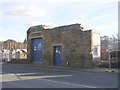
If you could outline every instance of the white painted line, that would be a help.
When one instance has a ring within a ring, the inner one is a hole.
[[[16,75],[30,75],[35,74],[37,73],[16,73]]]
[[[55,77],[68,77],[73,75],[52,75],[50,76],[49,74],[48,76],[40,76],[38,75],[38,76],[20,76],[18,75],[22,80],[28,80],[28,79],[44,79],[44,78],[55,78]],[[16,74],[17,75],[17,74]]]
[[[5,75],[0,74],[0,76],[4,77],[3,78],[3,82],[8,81],[12,81],[21,80],[26,80],[39,79],[49,78],[60,77],[68,77],[73,75],[53,75],[43,76],[45,75],[41,76],[40,75],[34,76],[30,74],[36,74],[34,73],[19,73],[15,74],[13,73],[9,73],[7,74],[3,74]],[[12,79],[13,79],[14,80],[12,80]]]
[[[59,83],[71,85],[79,87],[90,88],[98,88],[96,87],[85,85],[74,84],[70,83],[57,81],[45,79],[41,79],[43,80],[56,83]]]

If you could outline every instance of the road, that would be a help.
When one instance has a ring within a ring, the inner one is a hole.
[[[78,72],[69,71],[65,70],[66,71],[57,70],[47,69],[36,67],[29,67],[21,65],[7,64],[3,64],[2,66],[2,70],[1,74],[2,78],[2,88],[117,88],[118,86],[118,74],[116,73],[109,73],[103,72],[99,73],[87,72],[78,71]]]

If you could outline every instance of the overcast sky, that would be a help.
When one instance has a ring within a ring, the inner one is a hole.
[[[26,32],[29,27],[35,25],[39,25],[43,24],[44,25],[48,25],[53,27],[71,24],[77,23],[81,23],[84,28],[85,26],[85,29],[93,29],[98,30],[101,34],[101,36],[106,35],[110,36],[114,35],[118,33],[118,1],[120,0],[20,0],[0,0],[0,41],[6,40],[9,39],[14,39],[14,40],[23,42],[26,36]]]

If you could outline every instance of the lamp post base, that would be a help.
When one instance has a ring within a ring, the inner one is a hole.
[[[106,69],[106,72],[114,72],[114,70],[110,69]]]

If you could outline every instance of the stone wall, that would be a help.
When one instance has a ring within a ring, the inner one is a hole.
[[[92,67],[93,65],[92,59],[91,48],[91,32],[92,34],[91,30],[87,30],[87,31],[82,32],[82,45],[81,43],[82,51],[81,49],[82,55],[81,53],[82,57],[82,61],[83,67]]]
[[[28,64],[30,63],[26,60],[28,59],[11,59],[10,63],[15,64]]]

